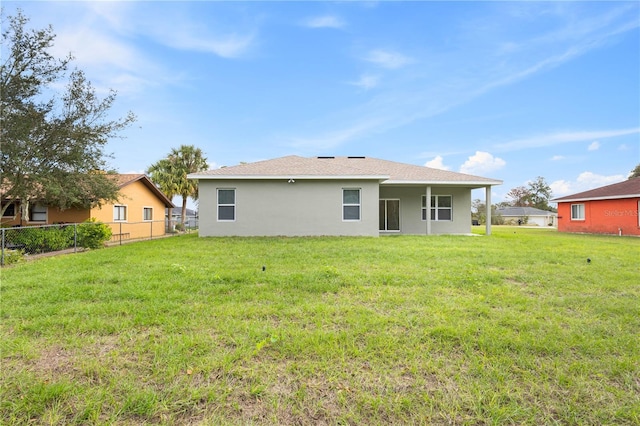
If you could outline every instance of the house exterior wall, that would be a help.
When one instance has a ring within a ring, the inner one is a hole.
[[[640,198],[630,198],[626,199],[581,201],[569,202],[558,202],[558,231],[563,232],[586,233],[609,234],[635,235],[640,236],[640,222],[638,211],[640,202]],[[571,204],[584,204],[584,220],[571,220]]]
[[[362,180],[357,181],[299,180],[289,185],[286,180],[199,180],[199,236],[305,236],[312,235],[377,236],[383,234],[397,234],[398,232],[379,232],[379,199],[400,199],[400,234],[426,234],[427,224],[422,218],[422,195],[426,195],[426,186],[379,186],[378,181]],[[431,234],[462,234],[471,232],[471,191],[467,188],[445,187],[432,187],[432,195],[452,195],[452,221],[431,221]],[[342,192],[343,188],[361,188],[361,221],[342,221]],[[235,221],[217,221],[217,189],[236,189]]]
[[[532,215],[526,216],[508,216],[502,215],[503,219],[508,222],[516,222],[520,219],[527,217],[527,221],[526,225],[541,226],[541,227],[556,226],[556,220],[553,215],[545,216]]]
[[[90,218],[90,211],[87,209],[78,209],[74,208],[70,209],[62,210],[56,207],[48,207],[48,218],[47,223],[51,224],[60,223],[80,223],[85,221]]]
[[[380,185],[380,199],[400,199],[400,234],[424,235],[427,231],[427,222],[422,220],[422,196],[426,194],[426,186],[402,186]],[[471,233],[471,189],[465,188],[431,186],[431,195],[450,195],[452,199],[452,221],[431,221],[431,234],[464,234]],[[382,232],[382,234],[392,234],[395,232]]]
[[[22,210],[20,204],[18,203],[15,209],[15,215],[10,217],[6,216],[2,217],[2,226],[34,226],[67,223],[79,223],[89,219],[89,209],[78,209],[74,208],[62,210],[57,207],[47,206],[46,210],[46,221],[31,221],[26,218],[22,221]]]
[[[125,186],[120,189],[120,196],[117,203],[110,203],[91,209],[90,213],[90,217],[109,224],[114,235],[123,234],[123,238],[147,238],[165,235],[165,229],[164,223],[166,205],[143,183],[138,180]],[[126,206],[126,220],[115,223],[114,210],[114,205],[121,205]],[[151,221],[144,221],[143,212],[144,208],[152,208],[152,217]]]
[[[315,180],[299,179],[290,184],[284,180],[199,180],[199,236],[301,236],[324,235],[363,236],[378,236],[378,205],[379,199],[378,182],[371,180]],[[217,210],[217,188],[224,189],[235,189],[235,221],[218,221]],[[343,189],[357,189],[361,189],[360,221],[343,221]]]

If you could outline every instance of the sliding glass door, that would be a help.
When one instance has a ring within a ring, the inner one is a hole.
[[[400,232],[400,200],[394,199],[383,199],[379,201],[379,230],[381,231]]]

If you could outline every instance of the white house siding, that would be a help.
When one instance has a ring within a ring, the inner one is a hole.
[[[199,180],[199,235],[204,236],[308,236],[315,235],[378,236],[378,211],[379,193],[377,180],[318,180],[296,179],[294,183],[288,183],[287,179],[269,180],[203,180]],[[361,188],[361,221],[342,221],[342,188]],[[217,220],[217,188],[228,189],[235,189],[236,201],[235,222],[221,222]]]
[[[426,234],[427,222],[422,220],[422,195],[426,195],[426,186],[396,186],[382,184],[380,188],[380,199],[400,199],[400,234]],[[471,232],[471,190],[467,188],[431,186],[431,195],[452,195],[452,221],[431,221],[431,234],[466,234]]]

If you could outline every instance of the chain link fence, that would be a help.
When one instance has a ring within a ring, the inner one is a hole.
[[[161,221],[127,222],[111,222],[105,223],[93,222],[33,226],[0,228],[0,265],[14,263],[28,256],[60,251],[70,251],[75,252],[82,249],[95,247],[97,227],[106,225],[108,229],[103,235],[107,238],[99,241],[100,245],[122,244],[130,241],[151,239],[197,231],[197,222],[190,223],[186,226],[172,222],[170,228],[167,220]]]

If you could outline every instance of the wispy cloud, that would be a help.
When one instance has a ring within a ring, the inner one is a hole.
[[[599,141],[594,141],[587,147],[588,151],[595,151],[599,149],[601,145]]]
[[[374,129],[378,128],[378,123],[374,120],[360,122],[353,126],[344,128],[334,131],[328,132],[321,136],[310,138],[295,137],[290,139],[290,145],[295,148],[315,151],[332,149],[345,143],[353,138],[357,138],[370,133]]]
[[[560,161],[564,159],[565,159],[565,157],[561,155],[556,155],[551,158],[551,161]]]
[[[304,21],[303,25],[310,28],[332,28],[339,29],[345,27],[346,24],[344,20],[336,16],[330,15],[326,15],[324,16],[320,16],[307,19],[309,20]]]
[[[353,82],[349,82],[350,85],[356,86],[365,90],[369,90],[378,86],[380,80],[380,76],[376,75],[368,74],[362,74],[358,80]]]
[[[414,60],[400,53],[386,50],[379,50],[372,50],[365,56],[365,60],[383,68],[392,69],[396,69],[401,68],[413,62]]]
[[[494,157],[491,153],[481,151],[477,151],[474,155],[470,156],[460,168],[460,172],[475,175],[481,175],[493,172],[502,168],[506,165],[506,161],[498,157]]]
[[[188,31],[183,32],[175,31],[166,37],[162,37],[165,44],[173,48],[184,50],[188,50],[212,53],[224,58],[236,58],[242,56],[251,46],[254,40],[254,35],[250,34],[230,34],[214,36],[203,34],[192,33]]]
[[[550,146],[575,142],[583,142],[595,139],[604,139],[635,134],[640,134],[640,127],[636,128],[610,130],[590,131],[560,132],[548,134],[527,138],[515,140],[505,143],[495,145],[495,148],[504,151],[509,151]],[[592,150],[591,146],[598,148],[592,143],[589,150]]]
[[[342,115],[344,117],[360,115],[352,123],[342,122],[340,127],[349,128],[358,126],[357,122],[370,121],[374,116],[381,127],[370,131],[379,132],[435,116],[470,102],[499,88],[516,84],[541,73],[549,71],[603,46],[620,40],[619,35],[637,28],[639,24],[637,19],[629,19],[637,14],[629,12],[629,6],[622,6],[607,14],[604,20],[594,16],[575,19],[575,8],[543,5],[535,9],[538,20],[546,13],[552,13],[555,23],[550,30],[531,37],[511,40],[500,39],[504,34],[500,30],[487,32],[487,28],[501,28],[500,21],[492,21],[493,16],[478,18],[478,28],[467,33],[458,50],[452,53],[410,57],[395,50],[377,49],[370,51],[362,58],[381,68],[396,71],[396,79],[385,81],[385,92],[379,91],[370,102]],[[495,146],[497,150],[508,151],[580,141],[585,141],[638,133],[640,128],[597,132],[564,132],[511,141]],[[399,72],[412,63],[424,63],[423,74],[416,73],[412,68],[412,74]],[[371,88],[374,83],[372,79],[363,78],[353,84],[365,89]],[[350,138],[343,138],[344,143],[351,142]],[[358,131],[352,137],[362,137]]]

